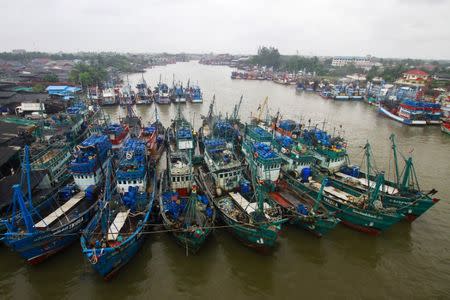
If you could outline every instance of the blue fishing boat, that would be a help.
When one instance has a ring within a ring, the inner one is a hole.
[[[80,145],[84,150],[78,150],[75,159],[71,162],[70,167],[75,183],[67,185],[47,195],[47,199],[34,207],[31,191],[27,193],[27,197],[25,200],[21,186],[17,184],[13,186],[14,195],[11,207],[11,217],[4,221],[7,228],[3,241],[9,248],[16,252],[30,264],[36,264],[42,261],[65,248],[78,239],[78,234],[86,225],[96,212],[99,193],[99,183],[103,177],[102,167],[107,161],[111,146],[106,136],[92,136]],[[26,146],[24,163],[23,167],[26,171],[27,183],[27,190],[30,191],[30,172],[28,146]]]
[[[142,73],[142,78],[140,82],[136,85],[136,87],[138,91],[136,95],[136,103],[137,105],[142,104],[151,104],[152,102],[152,100],[149,94],[149,92],[147,84]]]
[[[110,181],[113,177],[111,173],[112,165],[108,166],[107,179],[105,183],[105,194],[99,205],[99,210],[82,234],[81,239],[82,252],[87,260],[100,275],[106,279],[110,279],[122,267],[128,263],[141,247],[146,237],[145,231],[152,212],[155,195],[156,179],[155,172],[148,168],[146,142],[136,139],[128,139],[121,150],[119,164],[115,174],[115,183]]]
[[[161,82],[161,78],[160,76],[160,80],[156,88],[154,93],[155,95],[155,102],[158,104],[170,104],[171,102],[169,96],[169,88],[167,84]]]
[[[189,93],[190,91],[190,96],[189,98],[192,104],[193,103],[202,103],[203,101],[203,94],[199,86],[196,85],[191,88],[190,87]]]
[[[173,87],[171,91],[171,100],[175,103],[186,103],[186,91],[182,84],[179,81],[177,84],[173,84]]]

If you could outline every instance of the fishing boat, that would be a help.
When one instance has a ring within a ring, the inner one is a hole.
[[[233,151],[233,147],[223,139],[209,139],[205,141],[205,160],[206,170],[201,169],[199,173],[204,188],[213,201],[220,218],[223,223],[228,226],[231,233],[247,246],[258,250],[267,251],[274,247],[283,222],[281,210],[270,199],[264,189],[265,184],[263,180],[256,180],[256,164],[252,163],[253,184],[245,178],[242,172],[244,167],[236,156]]]
[[[183,86],[179,81],[177,84],[173,84],[173,87],[171,91],[171,95],[170,97],[174,103],[186,103],[186,92]]]
[[[424,213],[440,200],[432,196],[438,192],[436,190],[424,191],[420,189],[413,163],[412,157],[403,157],[405,165],[402,173],[398,161],[399,154],[395,140],[395,135],[390,135],[394,160],[394,173],[395,181],[384,180],[383,185],[380,189],[381,200],[384,206],[396,208],[400,213],[404,214],[407,221],[413,221]],[[360,166],[350,165],[343,166],[339,171],[329,175],[329,179],[333,181],[333,184],[344,191],[355,190],[359,192],[368,194],[372,188],[376,186],[376,176],[372,174],[373,168],[371,147],[368,142],[364,147],[365,151],[365,156],[366,172],[360,171]]]
[[[416,126],[433,125],[438,125],[442,123],[441,118],[440,104],[436,103],[407,99],[402,101],[398,104],[391,104],[388,102],[379,102],[379,112],[388,117],[394,120],[402,123],[408,125]]]
[[[129,136],[133,137],[137,137],[140,134],[142,126],[142,122],[141,117],[138,116],[133,108],[134,107],[130,104],[125,105],[126,113],[124,117],[120,117],[119,119],[119,123],[123,128],[127,128]],[[119,130],[120,132],[120,128],[116,128]],[[112,125],[116,125],[118,124],[114,124]],[[127,138],[127,136],[124,137]]]
[[[169,96],[169,88],[167,84],[159,82],[156,91],[156,97],[155,102],[158,104],[170,104],[171,102]]]
[[[322,202],[323,194],[323,188],[326,186],[327,182],[323,180],[321,188],[318,193],[317,198],[313,198],[306,193],[302,193],[290,187],[285,180],[281,180],[277,185],[277,189],[269,194],[272,200],[278,204],[282,208],[284,216],[288,216],[290,223],[308,231],[319,237],[321,237],[336,227],[340,220],[331,213],[329,211]],[[305,171],[302,175],[306,175]]]
[[[196,253],[205,242],[212,231],[215,215],[213,205],[208,196],[202,189],[199,184],[198,179],[194,176],[190,151],[183,151],[173,152],[169,149],[167,155],[167,170],[162,173],[161,178],[162,182],[160,186],[159,199],[159,206],[164,226],[181,246],[186,249],[186,254],[191,253]]]
[[[159,202],[161,214],[165,228],[170,231],[178,243],[186,249],[186,252],[196,253],[204,243],[212,231],[215,215],[212,203],[200,186],[197,178],[194,174],[194,168],[192,158],[195,149],[196,141],[193,134],[192,126],[184,117],[181,111],[181,106],[177,105],[177,114],[171,126],[168,130],[168,136],[169,146],[167,150],[166,157],[167,168],[161,175],[162,184],[160,185]]]
[[[301,131],[301,135],[294,135],[298,138],[294,139],[305,147],[307,147],[318,161],[319,168],[332,172],[338,170],[342,166],[346,164],[348,160],[348,156],[346,150],[347,144],[343,137],[338,134],[334,136],[332,136],[325,131],[314,127],[308,126],[309,127]]]
[[[273,148],[276,151],[283,161],[281,169],[286,172],[290,172],[298,174],[302,174],[304,171],[304,169],[310,168],[316,163],[316,159],[311,151],[308,150],[308,148],[303,146],[299,143],[295,142],[295,140],[288,136],[280,136],[276,136],[272,143]]]
[[[116,96],[116,94],[113,88],[108,88],[104,90],[103,90],[101,102],[102,107],[103,106],[109,106],[116,105],[118,104]]]
[[[350,100],[350,98],[347,92],[347,87],[344,85],[336,85],[333,90],[332,93],[332,98],[335,100],[342,100],[340,101]]]
[[[256,126],[247,125],[245,132],[245,138],[242,144],[241,150],[244,155],[244,157],[248,164],[255,162],[255,169],[257,180],[267,180],[272,182],[276,182],[280,175],[282,159],[272,147],[272,136],[266,131]]]
[[[86,259],[103,278],[110,279],[121,268],[128,263],[141,247],[147,235],[145,231],[152,212],[157,180],[154,171],[150,169],[147,159],[146,143],[141,140],[130,138],[125,143],[121,151],[119,164],[114,177],[111,173],[112,165],[108,165],[107,179],[105,183],[105,191],[103,199],[99,204],[99,210],[82,234],[81,241],[82,252]],[[111,184],[111,178],[116,181]]]
[[[155,105],[155,121],[147,126],[142,127],[140,135],[140,139],[146,142],[147,151],[153,162],[158,162],[165,148],[165,137],[166,139],[165,128],[159,120],[157,109]]]
[[[199,86],[195,85],[197,86],[193,86],[190,90],[190,98],[189,98],[191,103],[202,103],[203,101],[203,94]]]
[[[142,78],[140,82],[136,85],[136,87],[138,91],[136,95],[136,105],[149,104],[153,103],[152,102],[151,98],[148,91],[148,87],[142,73]]]
[[[111,123],[113,124],[108,124],[104,130],[104,134],[106,134],[109,138],[111,142],[113,150],[117,150],[121,148],[123,144],[123,143],[129,136],[129,130],[128,125],[124,124],[116,123]]]
[[[450,102],[446,101],[448,102],[444,103],[441,107],[442,115],[442,121],[441,128],[442,132],[449,134],[450,134]]]
[[[178,104],[177,109],[177,114],[170,127],[168,130],[168,139],[170,147],[174,151],[186,151],[190,152],[194,151],[196,144],[195,138],[193,134],[193,129],[191,123],[186,120],[182,113],[180,106]]]
[[[289,187],[302,194],[306,194],[313,198],[317,199],[322,192],[322,202],[328,210],[336,215],[341,221],[345,225],[356,230],[373,235],[378,235],[403,219],[404,215],[398,212],[396,208],[384,207],[382,203],[379,199],[380,188],[383,184],[384,178],[382,173],[377,174],[376,182],[375,186],[371,189],[369,194],[365,194],[348,191],[343,191],[333,185],[324,185],[322,180],[326,179],[318,173],[314,171],[309,178],[296,178],[288,174],[284,174],[284,178]]]
[[[9,248],[16,252],[30,264],[36,264],[42,261],[65,248],[78,239],[78,234],[95,214],[100,193],[98,187],[103,177],[103,167],[107,162],[109,153],[111,149],[111,144],[106,136],[91,136],[81,144],[74,159],[69,166],[74,179],[74,184],[67,185],[46,196],[48,198],[35,207],[33,203],[31,192],[27,193],[27,199],[23,197],[22,187],[18,184],[13,186],[14,195],[11,208],[12,214],[10,218],[5,221],[7,229],[3,241]],[[27,184],[27,190],[31,191],[30,184],[29,147],[25,146],[25,152],[24,169],[26,170]]]

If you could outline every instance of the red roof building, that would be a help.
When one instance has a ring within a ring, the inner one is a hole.
[[[419,86],[424,86],[426,82],[430,79],[430,75],[426,72],[418,69],[414,69],[404,72],[402,78],[399,79],[395,82],[398,84],[410,85]]]

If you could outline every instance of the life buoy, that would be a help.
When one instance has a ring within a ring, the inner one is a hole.
[[[259,156],[257,152],[254,153],[254,158],[258,158],[258,156]]]

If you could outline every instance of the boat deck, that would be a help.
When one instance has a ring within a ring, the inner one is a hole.
[[[324,188],[324,192],[336,197],[341,200],[348,202],[359,203],[360,199],[352,195],[341,190],[339,190],[331,186],[327,186],[325,187]],[[321,188],[321,184],[315,181],[311,180],[310,185],[314,187],[317,191]]]
[[[84,192],[79,192],[71,198],[65,203],[61,206],[59,207],[53,212],[36,224],[35,223],[35,228],[45,228],[50,225],[62,216],[68,213],[70,209],[71,209],[82,200],[85,196]]]
[[[238,205],[242,207],[248,214],[252,213],[256,211],[259,205],[255,202],[250,202],[241,195],[240,193],[236,192],[230,192],[229,194]],[[264,203],[264,210],[265,210],[271,207],[266,203]],[[265,213],[266,218],[270,219],[271,217]]]
[[[354,177],[340,172],[336,172],[335,175],[340,178],[349,180],[353,180],[365,187],[367,187],[374,188],[376,185],[375,181],[369,180],[369,185],[366,178],[360,178]],[[392,195],[398,193],[398,190],[395,188],[390,186],[384,185],[384,188],[380,187],[379,189],[388,194]]]
[[[108,235],[107,237],[108,241],[114,241],[118,239],[119,233],[123,227],[125,223],[125,222],[128,217],[130,210],[128,209],[127,211],[119,212],[116,216],[108,231]]]

